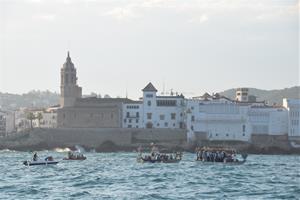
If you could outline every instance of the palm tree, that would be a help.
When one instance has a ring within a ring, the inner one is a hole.
[[[30,111],[27,115],[27,119],[31,121],[30,122],[31,130],[33,127],[32,122],[35,118],[35,115],[31,112]]]
[[[40,125],[42,118],[43,120],[43,116],[41,112],[39,112],[36,117],[38,119],[39,127],[40,129]]]

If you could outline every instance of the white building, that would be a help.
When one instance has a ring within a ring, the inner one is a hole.
[[[251,134],[262,135],[286,135],[288,132],[288,110],[283,107],[279,107],[265,106],[267,105],[262,106],[258,106],[252,105],[254,106],[250,106],[249,111],[248,110],[249,121],[251,125],[251,130],[252,128]]]
[[[136,102],[132,102],[123,104],[123,120],[122,127],[127,128],[168,128],[172,129],[181,128],[185,128],[184,119],[185,103],[184,105],[185,100],[183,95],[157,96],[157,91],[155,87],[150,82],[143,90],[143,96],[142,101]]]
[[[184,100],[185,102],[184,95],[168,96],[157,96],[157,91],[155,87],[150,82],[143,90],[143,127],[148,128],[172,128],[170,129],[179,128],[185,128],[184,122],[184,118],[183,114],[185,110]]]
[[[143,118],[143,103],[141,102],[132,102],[134,103],[129,103],[123,104],[122,111],[123,109],[123,120],[122,127],[125,128],[142,128],[143,126],[142,120]]]
[[[221,96],[217,94],[212,96],[206,93],[202,97],[189,100],[187,100],[187,122],[188,140],[191,141],[198,138],[212,140],[225,140],[229,141],[233,140],[240,141],[249,141],[251,136],[251,131],[248,119],[247,112],[248,106],[241,106],[235,102],[225,97]]]
[[[37,111],[35,112],[34,113],[35,117],[36,117],[33,121],[33,127],[44,128],[56,128],[57,126],[57,112],[50,111]],[[39,114],[40,112],[41,114],[41,118],[40,121],[37,117]]]
[[[14,121],[14,113],[12,112],[0,111],[0,135],[6,135],[14,131],[15,130]]]
[[[288,132],[289,140],[294,141],[292,140],[296,140],[300,141],[300,103],[300,99],[283,99],[283,105],[288,111]]]
[[[0,112],[0,135],[2,135],[2,136],[6,134],[6,116],[5,112],[1,111]]]

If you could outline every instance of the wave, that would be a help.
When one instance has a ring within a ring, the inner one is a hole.
[[[85,152],[85,150],[82,146],[78,145],[75,145],[76,151],[77,152],[81,153]]]
[[[0,149],[0,153],[14,152],[17,152],[14,150],[6,149],[2,149],[1,151]]]
[[[72,150],[69,148],[55,148],[54,151],[59,153],[68,152]]]

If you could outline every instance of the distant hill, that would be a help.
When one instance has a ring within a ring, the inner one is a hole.
[[[249,94],[257,97],[257,101],[261,101],[265,100],[271,105],[275,103],[278,105],[282,105],[282,99],[285,98],[300,98],[300,86],[296,86],[294,87],[281,89],[275,90],[264,90],[253,88],[249,88]],[[222,92],[220,92],[220,94],[230,98],[233,99],[235,99],[235,89],[230,89]]]
[[[47,107],[59,104],[59,94],[54,92],[46,91],[36,91],[34,90],[24,94],[18,94],[0,93],[0,109],[9,110],[14,110],[18,109],[22,107]],[[249,88],[249,94],[257,96],[257,100],[260,101],[266,100],[270,104],[276,103],[278,105],[282,105],[282,98],[300,98],[300,86],[294,86],[296,87],[287,88],[279,90],[264,90],[253,88]],[[235,89],[230,89],[219,93],[234,100],[235,98]],[[100,95],[97,96],[101,97]]]
[[[18,109],[22,107],[47,107],[59,104],[59,94],[48,91],[36,91],[34,90],[27,93],[21,95],[17,94],[1,93],[0,91],[0,108],[6,110],[13,110]]]

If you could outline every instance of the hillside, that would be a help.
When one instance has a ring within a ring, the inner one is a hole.
[[[19,95],[21,94],[0,93],[0,108],[6,110],[14,110],[23,107],[46,107],[55,105],[59,104],[59,94],[48,91],[34,91],[34,90],[24,94]],[[281,106],[283,98],[300,98],[300,86],[296,86],[294,87],[276,90],[264,90],[253,88],[249,88],[250,95],[256,95],[258,101],[266,100],[270,104],[276,103]],[[235,99],[235,89],[229,89],[219,93],[232,99]]]
[[[278,105],[282,105],[282,99],[285,98],[300,98],[300,86],[296,86],[294,87],[281,89],[275,90],[265,90],[254,88],[249,88],[249,94],[257,97],[257,101],[261,101],[265,100],[271,105],[275,103]],[[221,94],[232,99],[235,99],[235,89],[229,89],[219,93]]]
[[[59,94],[57,93],[53,93],[49,91],[34,91],[34,90],[27,93],[19,95],[20,94],[1,93],[0,91],[0,108],[4,109],[5,110],[14,110],[23,107],[46,107],[54,105],[57,105],[59,102]]]

